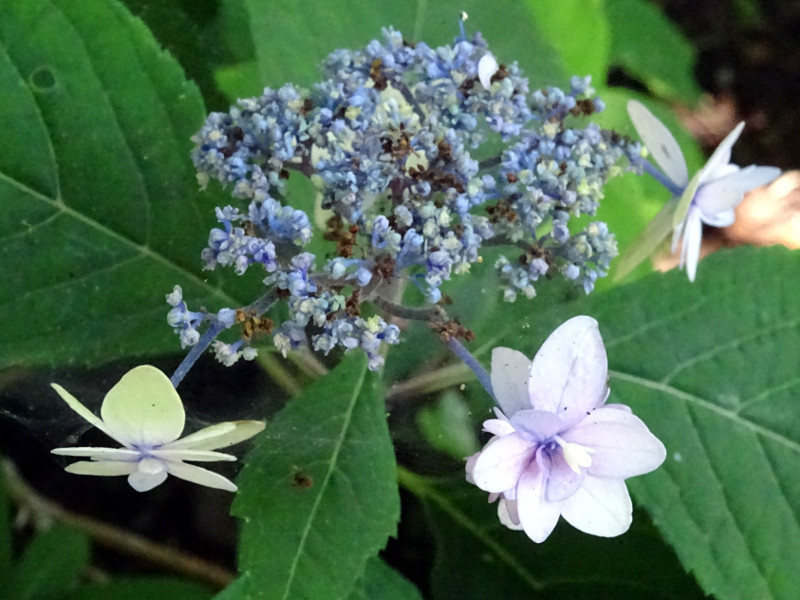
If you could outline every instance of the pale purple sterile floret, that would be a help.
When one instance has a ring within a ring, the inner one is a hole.
[[[596,320],[587,316],[577,316],[564,323],[550,335],[531,362],[523,353],[507,348],[495,348],[492,355],[491,383],[498,405],[497,418],[484,421],[484,430],[494,435],[484,448],[467,460],[467,479],[490,494],[490,500],[499,499],[498,514],[502,523],[511,529],[522,530],[535,542],[542,542],[551,534],[560,516],[582,532],[605,537],[617,536],[628,530],[632,520],[632,505],[624,479],[655,470],[665,460],[666,448],[625,405],[605,403],[609,393],[606,353]]]

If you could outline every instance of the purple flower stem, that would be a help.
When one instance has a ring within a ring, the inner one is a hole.
[[[679,196],[684,192],[684,188],[678,186],[667,177],[661,171],[646,160],[642,160],[637,163],[642,166],[643,170],[659,182],[674,196]]]
[[[492,387],[490,375],[477,360],[454,336],[446,340],[449,347],[475,374],[480,382],[495,402],[497,403]]]
[[[177,388],[181,381],[201,355],[225,327],[216,321],[201,337],[197,344],[193,346],[173,374],[170,379],[174,387]]]

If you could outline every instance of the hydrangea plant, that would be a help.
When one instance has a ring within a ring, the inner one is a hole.
[[[745,125],[737,125],[700,169],[687,137],[652,116],[661,100],[697,94],[688,81],[663,75],[644,50],[658,44],[675,61],[681,46],[657,35],[668,24],[645,2],[536,1],[520,15],[498,2],[504,36],[486,19],[487,39],[461,25],[452,43],[425,44],[442,33],[394,19],[406,34],[389,26],[367,45],[353,40],[381,26],[340,27],[344,18],[368,19],[335,3],[295,9],[348,41],[325,57],[314,80],[297,58],[328,38],[299,35],[278,7],[221,2],[214,27],[175,27],[196,34],[196,57],[210,59],[209,31],[252,31],[252,49],[237,48],[235,65],[195,71],[203,96],[142,24],[113,0],[84,5],[57,0],[8,0],[0,10],[0,92],[16,118],[7,120],[0,164],[6,286],[0,289],[8,317],[0,347],[4,394],[36,366],[62,366],[34,403],[56,416],[41,463],[53,467],[42,490],[80,486],[127,515],[163,510],[172,494],[192,493],[176,514],[132,520],[118,529],[192,518],[210,532],[219,521],[212,507],[228,500],[239,523],[237,574],[134,536],[55,507],[5,467],[13,497],[42,522],[65,519],[83,530],[5,537],[5,488],[0,481],[0,581],[10,581],[10,598],[182,596],[174,580],[123,578],[95,584],[86,534],[222,587],[225,599],[574,597],[793,598],[798,587],[791,566],[800,559],[800,498],[793,478],[800,464],[796,397],[796,257],[774,249],[721,252],[698,269],[702,227],[729,224],[744,193],[779,176],[778,168],[733,165],[733,147]],[[652,274],[621,287],[603,277],[626,274],[671,234],[688,274]],[[606,84],[612,62],[655,92],[648,98]],[[643,206],[665,206],[634,244]],[[115,448],[78,439],[90,425],[119,444]],[[264,84],[242,56],[251,50],[261,75],[310,83]],[[247,9],[247,25],[219,22]],[[2,396],[0,415],[23,413]],[[101,375],[76,369],[83,362],[104,367]],[[227,460],[227,471],[198,466]],[[210,403],[194,404],[204,386]]]

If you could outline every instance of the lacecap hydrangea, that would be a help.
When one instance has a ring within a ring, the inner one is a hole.
[[[622,157],[639,155],[640,146],[589,121],[592,114],[604,109],[587,78],[573,77],[567,90],[550,87],[532,90],[515,63],[499,64],[479,33],[438,48],[405,40],[399,32],[391,29],[361,50],[335,50],[322,63],[322,80],[308,89],[289,84],[237,102],[228,112],[212,112],[194,139],[192,156],[201,187],[217,181],[231,191],[231,205],[216,208],[216,224],[201,255],[206,269],[231,268],[240,276],[255,268],[263,274],[264,294],[248,307],[226,307],[215,313],[188,310],[178,287],[167,297],[172,308],[169,320],[184,346],[209,342],[227,327],[241,326],[241,340],[214,345],[218,358],[226,364],[256,356],[250,345],[255,330],[269,335],[283,354],[304,344],[325,355],[335,348],[364,350],[374,370],[383,363],[382,346],[399,342],[401,332],[391,319],[410,314],[395,302],[406,282],[419,288],[422,307],[441,304],[444,282],[469,271],[488,244],[506,250],[495,263],[505,300],[534,296],[539,279],[560,275],[591,291],[597,278],[603,277],[617,251],[614,238],[604,223],[589,220],[578,228],[572,218],[596,213],[606,181],[629,167]],[[440,331],[467,332],[451,326],[442,306],[419,313]],[[289,181],[302,176],[311,180],[317,197],[290,197]],[[285,302],[289,313],[279,324],[261,316],[277,302]],[[213,332],[201,339],[200,328]]]

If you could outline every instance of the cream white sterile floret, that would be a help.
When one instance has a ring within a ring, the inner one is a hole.
[[[207,427],[180,439],[185,423],[185,413],[181,399],[167,376],[157,368],[144,364],[131,370],[106,394],[101,407],[101,419],[97,416],[61,386],[55,383],[50,384],[73,411],[123,446],[122,448],[88,447],[56,448],[51,452],[58,455],[89,458],[90,460],[72,463],[65,468],[67,472],[86,475],[107,476],[127,475],[129,484],[138,492],[149,491],[162,483],[170,475],[205,486],[236,492],[236,485],[221,475],[183,461],[234,461],[236,456],[215,451],[241,442],[259,433],[265,426],[264,422],[247,420],[221,423]]]

